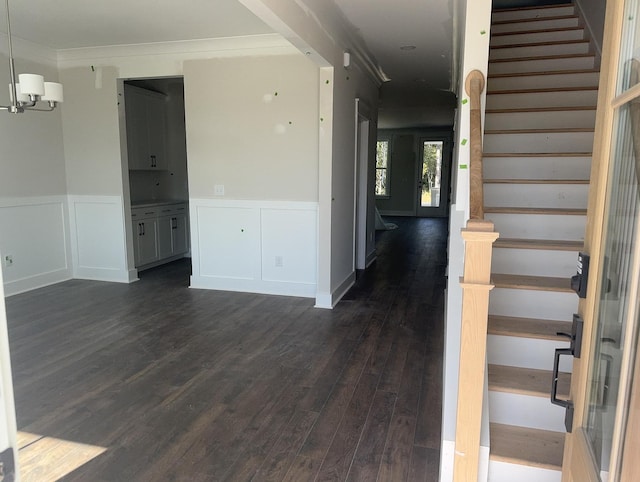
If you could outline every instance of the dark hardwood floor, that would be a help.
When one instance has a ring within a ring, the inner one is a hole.
[[[442,387],[443,325],[447,220],[393,218],[399,229],[378,233],[378,259],[334,310],[315,309],[308,299],[188,289],[189,263],[179,262],[143,273],[139,282],[130,285],[74,280],[8,298],[7,305],[19,430],[105,447],[107,451],[61,479],[71,481],[312,481],[436,481],[438,477]]]

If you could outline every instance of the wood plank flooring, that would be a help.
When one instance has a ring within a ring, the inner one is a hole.
[[[315,309],[310,299],[188,289],[189,264],[183,261],[142,273],[140,281],[130,285],[74,280],[6,299],[19,430],[107,449],[101,454],[60,479],[67,481],[345,481],[437,481],[439,466],[442,378],[443,316],[446,258],[447,219],[393,218],[399,229],[378,233],[376,263],[359,276],[356,284],[334,310]]]

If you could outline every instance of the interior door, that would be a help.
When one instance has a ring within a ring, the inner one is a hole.
[[[14,402],[7,325],[2,273],[0,270],[0,461],[4,475],[3,481],[19,481],[17,470],[17,431]]]
[[[421,138],[416,175],[417,196],[416,207],[416,216],[425,217],[443,217],[448,215],[449,194],[450,150],[450,140],[445,138]]]
[[[632,405],[632,395],[639,387],[633,382],[640,374],[634,373],[635,361],[638,345],[638,333],[640,274],[640,106],[640,39],[638,17],[640,10],[640,0],[610,0],[607,4],[607,13],[592,173],[592,183],[585,248],[591,255],[590,281],[586,299],[579,304],[585,323],[582,357],[574,361],[571,392],[574,412],[572,431],[566,438],[562,480],[576,482],[637,480],[637,473],[622,471],[629,460],[637,460],[637,448],[624,443],[629,436],[628,423],[638,416],[639,404]]]

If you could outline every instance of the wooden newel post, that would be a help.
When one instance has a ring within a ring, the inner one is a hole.
[[[492,246],[498,236],[492,222],[481,220],[469,220],[466,228],[461,231],[465,242],[464,276],[461,280],[463,293],[459,376],[454,466],[454,482],[471,482],[477,480],[482,416],[483,396],[486,361],[486,347],[489,291],[494,287],[490,282]]]
[[[483,178],[482,157],[483,151],[482,140],[481,97],[485,84],[484,76],[479,70],[474,70],[468,74],[465,83],[465,91],[469,97],[470,105],[470,164],[469,168],[470,172],[470,219],[484,219],[483,200]]]

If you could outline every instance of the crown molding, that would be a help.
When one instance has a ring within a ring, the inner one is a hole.
[[[16,37],[12,35],[13,53],[14,58],[35,62],[53,67],[57,66],[57,51],[45,46]],[[0,31],[0,52],[8,57],[8,37],[6,33]]]
[[[280,54],[298,52],[288,41],[278,34],[263,34],[259,35],[164,42],[80,48],[57,50],[58,65],[100,59],[160,55],[181,56],[179,55],[191,56],[195,54],[226,53],[235,53],[239,55],[249,55],[256,52],[262,54],[271,50],[275,53]]]

